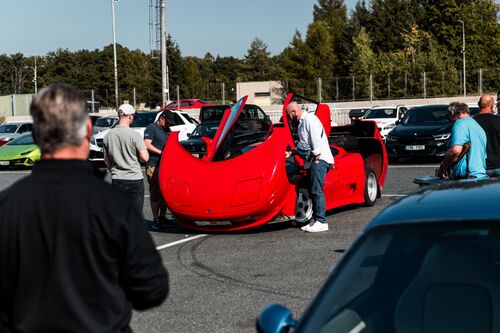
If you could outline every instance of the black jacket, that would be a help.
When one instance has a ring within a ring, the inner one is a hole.
[[[168,276],[144,223],[142,216],[129,201],[127,196],[94,175],[93,169],[87,161],[65,160],[42,160],[33,170],[31,175],[19,181],[0,194],[0,312],[6,312],[13,330],[22,332],[57,331],[88,332],[130,332],[129,325],[132,307],[136,309],[144,309],[161,304],[168,294]]]

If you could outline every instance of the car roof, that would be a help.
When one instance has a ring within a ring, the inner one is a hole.
[[[469,180],[452,181],[423,189],[400,199],[386,208],[375,217],[367,227],[367,229],[382,225],[393,224],[402,224],[415,222],[428,223],[450,221],[479,220],[500,220],[500,209],[498,209],[498,194],[500,191],[500,181],[493,179],[479,180],[467,179]]]
[[[8,125],[25,124],[31,124],[34,122],[30,121],[8,121],[2,124],[0,124],[1,125]]]

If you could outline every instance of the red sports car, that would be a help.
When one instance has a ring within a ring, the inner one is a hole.
[[[214,139],[203,138],[206,144],[206,153],[201,159],[191,155],[178,141],[177,132],[171,133],[164,149],[160,167],[160,186],[168,207],[183,226],[204,231],[231,231],[255,227],[271,222],[294,220],[305,224],[312,216],[312,205],[304,178],[303,162],[297,156],[292,163],[284,158],[287,146],[294,148],[297,141],[297,124],[288,119],[285,108],[292,101],[296,101],[309,112],[315,112],[323,124],[329,139],[336,167],[328,172],[325,181],[326,209],[330,209],[351,204],[373,205],[380,194],[384,184],[387,168],[387,155],[385,147],[375,122],[358,120],[352,125],[330,128],[330,110],[328,105],[315,103],[293,94],[288,94],[283,107],[282,121],[271,126],[263,142],[246,142],[234,134],[234,127],[248,98],[243,98],[226,111]],[[294,169],[299,175],[290,176],[290,169]]]
[[[175,110],[198,109],[202,107],[203,106],[211,106],[215,105],[199,99],[183,99],[179,100],[173,101],[162,108],[161,110]]]

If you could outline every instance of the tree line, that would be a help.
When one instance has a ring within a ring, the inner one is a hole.
[[[288,46],[278,55],[271,56],[266,44],[260,37],[253,40],[243,58],[227,57],[206,53],[204,57],[183,56],[180,47],[170,35],[167,40],[170,92],[170,98],[175,100],[177,85],[181,98],[199,98],[216,101],[221,100],[223,82],[226,99],[235,99],[235,82],[281,80],[288,90],[299,92],[306,96],[316,97],[317,89],[315,83],[319,77],[325,85],[336,85],[336,89],[329,89],[323,99],[338,100],[346,97],[337,95],[344,87],[354,84],[338,78],[375,76],[390,79],[405,78],[405,87],[418,84],[420,79],[420,73],[442,73],[442,93],[457,91],[452,82],[444,79],[445,75],[459,79],[462,68],[462,27],[465,26],[466,64],[468,72],[483,68],[498,69],[500,57],[500,26],[497,22],[497,12],[500,8],[493,0],[360,0],[350,14],[343,0],[318,0],[313,7],[313,19],[304,35],[295,31]],[[51,82],[62,81],[73,85],[84,91],[89,99],[93,89],[95,99],[106,105],[114,105],[113,47],[109,45],[102,49],[71,51],[61,49],[36,57],[37,65],[38,86],[45,86]],[[120,100],[132,100],[135,94],[137,101],[153,107],[161,102],[161,62],[158,52],[147,53],[117,45]],[[18,54],[0,55],[0,95],[15,93],[32,93],[34,89],[34,74],[35,58]],[[500,81],[497,73],[490,89],[497,89]],[[357,82],[357,89],[366,89],[368,80]],[[376,83],[374,89],[384,90],[387,83]],[[391,92],[398,96],[398,89],[403,89],[401,84]]]

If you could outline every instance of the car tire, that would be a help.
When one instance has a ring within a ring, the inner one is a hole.
[[[311,196],[309,192],[306,188],[299,188],[297,192],[296,202],[295,215],[295,220],[296,224],[302,225],[308,223],[311,219],[313,215],[313,205]]]
[[[365,184],[364,195],[365,205],[368,206],[373,206],[375,203],[377,199],[378,195],[378,187],[377,178],[373,169],[367,167],[365,170]]]

